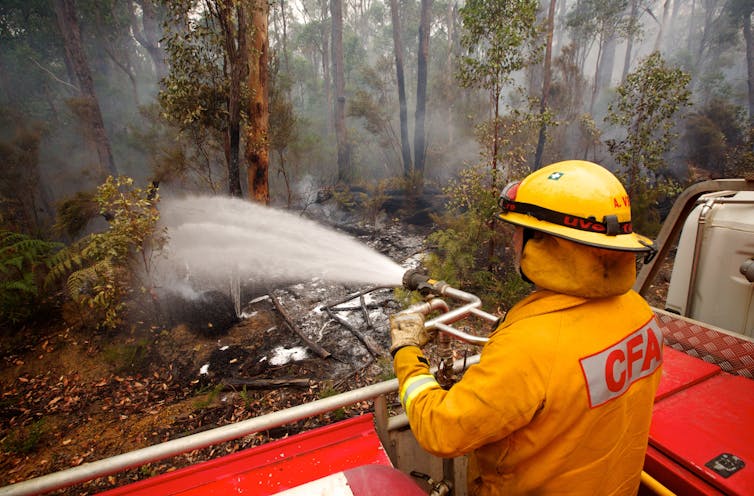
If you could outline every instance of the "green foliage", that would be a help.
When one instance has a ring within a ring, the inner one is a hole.
[[[194,405],[196,409],[203,409],[208,407],[212,405],[217,399],[225,386],[222,383],[210,388],[209,386],[201,388],[198,392],[198,398],[195,400]]]
[[[392,182],[389,180],[383,180],[379,181],[374,181],[369,183],[365,186],[363,191],[360,191],[355,194],[357,201],[361,204],[364,217],[366,221],[372,224],[375,223],[384,203],[388,198],[386,190]]]
[[[506,141],[506,125],[516,128],[528,119],[512,112],[510,117],[501,118],[500,107],[502,88],[511,81],[512,74],[537,59],[541,51],[537,41],[536,16],[539,2],[532,0],[520,0],[501,2],[491,2],[483,0],[470,0],[458,11],[464,25],[460,40],[463,53],[459,62],[457,78],[462,87],[488,89],[493,106],[491,119],[481,124],[477,131],[479,143],[485,148],[492,172],[490,187],[495,191],[498,187],[498,160],[501,153],[511,152],[516,148]],[[510,162],[503,161],[503,181],[511,177]],[[518,134],[515,130],[507,136],[511,137]],[[524,154],[513,152],[518,159]]]
[[[485,145],[482,157],[491,162],[494,157],[502,170],[493,169],[490,184],[493,196],[497,194],[501,185],[499,180],[506,181],[513,177],[519,177],[527,168],[527,160],[536,146],[537,134],[540,124],[540,115],[534,112],[511,109],[509,114],[479,124],[475,130],[477,141]],[[490,146],[494,142],[498,143],[496,147]],[[497,153],[493,158],[492,153]]]
[[[675,187],[667,178],[661,177],[658,173],[666,169],[665,154],[671,149],[672,141],[675,137],[672,118],[679,110],[688,104],[690,93],[688,86],[691,77],[679,69],[667,66],[660,54],[656,52],[646,58],[634,73],[629,74],[624,84],[617,89],[617,100],[610,104],[605,121],[627,131],[623,139],[611,139],[606,141],[609,150],[621,168],[618,175],[623,182],[632,201],[632,220],[636,229],[652,236],[657,228],[657,214],[654,205],[663,195],[671,194]]]
[[[66,235],[70,237],[76,237],[83,231],[89,221],[99,215],[99,207],[92,193],[80,191],[75,193],[73,197],[67,199],[60,203],[57,210],[57,219],[54,228],[58,233]]]
[[[747,147],[744,140],[745,118],[741,108],[721,99],[713,99],[695,112],[690,113],[686,119],[683,140],[687,149],[690,163],[709,172],[713,178],[736,176],[732,162],[739,154],[737,150]]]
[[[154,179],[159,182],[179,184],[183,189],[217,192],[222,189],[223,181],[227,175],[227,170],[223,165],[223,148],[222,137],[216,133],[204,132],[191,128],[182,132],[179,126],[162,115],[158,104],[141,107],[141,113],[145,122],[143,126],[132,130],[134,139],[148,156]]]
[[[53,259],[53,265],[46,279],[47,284],[65,279],[64,285],[68,295],[82,309],[82,314],[90,317],[96,322],[96,326],[111,329],[117,327],[122,321],[125,300],[129,293],[138,287],[138,274],[148,275],[152,266],[153,258],[161,249],[165,241],[165,232],[157,230],[158,213],[155,206],[160,198],[152,187],[145,190],[134,187],[132,178],[123,177],[109,177],[98,189],[95,198],[102,214],[109,220],[109,228],[104,232],[91,234],[60,251]]]
[[[532,0],[514,0],[502,2],[479,0],[470,0],[458,11],[463,23],[463,30],[460,41],[465,54],[461,57],[458,76],[462,86],[489,89],[498,89],[505,83],[512,73],[522,68],[538,54],[538,48],[535,42],[537,34],[536,17],[539,2]]]
[[[612,38],[624,39],[629,33],[638,29],[634,19],[625,15],[628,7],[628,0],[581,0],[574,5],[567,15],[566,24],[574,39],[583,41],[582,47],[591,47],[591,41],[598,37],[602,44]]]
[[[28,427],[13,430],[7,437],[1,441],[2,451],[15,455],[26,455],[36,450],[41,440],[45,433],[45,418],[40,418]]]
[[[143,366],[147,364],[149,348],[147,340],[141,339],[134,343],[114,344],[106,347],[103,351],[103,358],[113,369],[117,373],[123,373],[135,370],[140,370]]]
[[[493,219],[497,211],[497,195],[493,193],[488,184],[489,176],[481,167],[464,169],[457,184],[446,190],[449,196],[448,213],[437,221],[441,228],[429,236],[428,240],[433,247],[433,251],[425,260],[425,265],[432,277],[446,281],[452,286],[459,287],[478,295],[487,308],[509,307],[528,292],[529,288],[518,275],[510,249],[511,232],[505,232],[507,226],[496,225]],[[491,254],[490,246],[497,247]],[[501,257],[499,253],[507,254]]]
[[[334,396],[340,393],[331,380],[322,382],[320,386],[320,390],[318,395],[319,399],[323,399]],[[335,421],[339,421],[346,418],[346,412],[344,408],[338,408],[330,413],[333,417]]]
[[[360,119],[366,131],[370,133],[374,138],[371,142],[380,150],[391,170],[402,171],[400,134],[395,127],[393,121],[397,111],[397,99],[393,94],[395,90],[392,78],[394,60],[386,56],[380,58],[374,66],[363,66],[359,73],[362,84],[361,88],[356,90],[348,105],[347,116]]]
[[[219,1],[197,2],[193,0],[170,0],[165,2],[169,17],[164,44],[170,64],[169,73],[162,81],[158,98],[162,112],[161,117],[178,129],[187,149],[183,154],[184,170],[202,171],[210,185],[216,180],[212,179],[213,163],[225,162],[226,167],[223,173],[231,190],[241,187],[238,167],[232,163],[233,150],[238,151],[236,139],[240,140],[240,126],[248,109],[248,91],[246,81],[248,52],[240,39],[249,38],[248,29],[242,22],[246,3]],[[170,162],[162,162],[163,167]]]
[[[42,278],[50,265],[52,254],[63,246],[60,244],[32,238],[26,235],[7,231],[0,231],[0,324],[17,324],[27,320],[34,314],[40,304],[40,300],[43,295]]]
[[[45,199],[40,190],[39,151],[43,130],[41,125],[26,126],[24,117],[10,113],[6,114],[0,108],[0,128],[16,129],[11,139],[3,142],[0,134],[0,203],[2,207],[0,215],[0,226],[19,232],[42,233],[46,227],[46,219],[41,218],[40,213],[45,213]]]
[[[170,62],[170,73],[163,81],[159,96],[165,117],[174,122],[184,129],[195,127],[207,129],[224,129],[226,125],[227,99],[230,82],[224,71],[226,61],[223,52],[223,39],[211,13],[205,10],[202,16],[197,17],[191,14],[196,2],[189,0],[171,0],[166,3],[170,14],[169,30],[166,35],[165,44]]]

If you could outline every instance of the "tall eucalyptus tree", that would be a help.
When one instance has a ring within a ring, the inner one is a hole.
[[[337,144],[337,161],[338,181],[348,184],[352,175],[350,159],[350,148],[345,123],[345,108],[346,104],[343,47],[343,0],[330,0],[332,23],[332,61],[333,79],[335,83],[335,96],[333,113]]]
[[[537,40],[536,17],[538,0],[511,0],[503,2],[491,2],[483,0],[469,0],[459,11],[463,26],[460,42],[463,52],[461,57],[458,76],[460,84],[464,87],[482,88],[488,91],[492,110],[492,142],[489,146],[492,175],[491,189],[497,189],[500,112],[501,95],[505,85],[509,83],[514,72],[523,68],[537,53]],[[503,172],[503,180],[507,179],[508,172],[507,168]]]
[[[404,176],[408,177],[412,169],[411,154],[408,131],[408,124],[405,82],[403,53],[404,49],[401,34],[401,25],[398,4],[398,0],[390,0],[390,8],[391,12],[393,40],[395,57],[396,79],[398,88],[399,102],[400,135],[401,139],[401,155],[403,164]]]
[[[417,70],[417,80],[416,103],[414,137],[414,165],[419,187],[422,183],[426,154],[425,146],[426,140],[425,128],[429,55],[429,43],[430,37],[432,0],[421,0],[421,9],[419,31]]]
[[[66,63],[80,94],[80,101],[75,106],[76,112],[87,129],[89,137],[98,157],[98,164],[103,175],[102,180],[106,174],[118,175],[113,156],[109,138],[106,131],[98,98],[95,92],[92,74],[81,37],[81,33],[76,6],[74,0],[54,0],[53,4],[58,25],[63,42]]]
[[[268,17],[269,6],[266,0],[246,0],[249,4],[251,21],[250,48],[246,54],[242,54],[248,66],[248,84],[250,93],[248,110],[249,114],[249,121],[246,148],[248,187],[248,194],[255,201],[265,204],[270,202],[269,183],[269,103],[268,76],[269,72]]]

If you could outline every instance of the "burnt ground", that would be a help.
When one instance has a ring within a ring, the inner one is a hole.
[[[63,322],[47,324],[44,328],[21,329],[15,337],[3,337],[1,345],[0,380],[0,486],[10,484],[245,419],[391,378],[393,369],[387,351],[389,344],[388,315],[402,308],[390,289],[334,286],[321,281],[308,281],[260,293],[258,289],[242,291],[244,318],[238,321],[228,316],[234,306],[227,296],[212,294],[203,306],[168,312],[171,325],[134,322],[129,329],[100,334]],[[90,494],[278,438],[370,409],[368,402],[353,407],[197,451],[57,492],[68,495]],[[351,234],[397,261],[411,265],[411,257],[422,251],[427,229],[390,222],[379,228],[349,225]],[[285,320],[319,346],[327,359],[315,354]],[[361,340],[348,326],[362,333]],[[349,295],[364,294],[347,302]]]

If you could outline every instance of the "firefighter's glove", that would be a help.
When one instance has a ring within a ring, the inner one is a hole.
[[[398,313],[390,317],[392,346],[390,348],[390,352],[393,357],[400,348],[408,346],[413,346],[422,347],[429,341],[430,337],[424,326],[424,314],[410,312],[408,313]]]

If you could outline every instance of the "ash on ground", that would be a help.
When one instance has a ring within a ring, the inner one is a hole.
[[[216,328],[216,346],[195,358],[193,366],[199,380],[209,383],[223,383],[253,387],[270,379],[279,380],[278,384],[297,385],[302,380],[340,382],[372,366],[389,367],[389,316],[401,310],[404,305],[395,299],[394,288],[350,287],[316,279],[274,288],[261,288],[250,285],[241,288],[240,321],[226,329]],[[419,226],[389,225],[378,230],[355,226],[347,230],[359,240],[396,261],[407,270],[419,266],[429,228]]]

